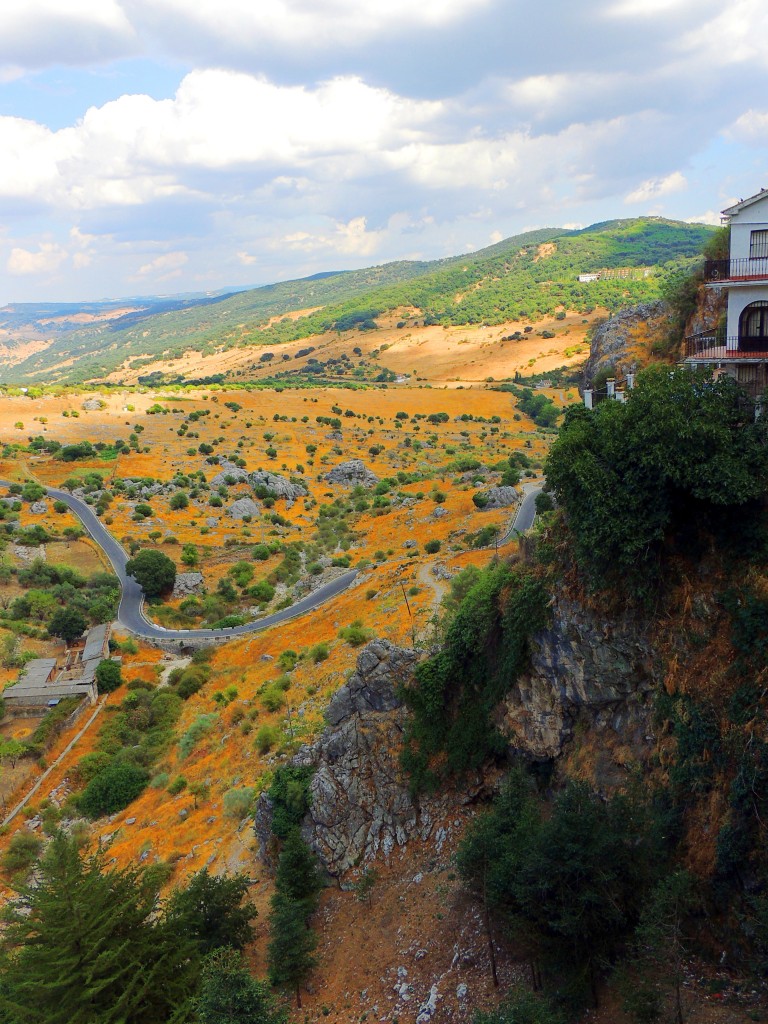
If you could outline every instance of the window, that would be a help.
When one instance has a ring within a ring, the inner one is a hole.
[[[764,258],[768,258],[768,230],[753,230],[750,234],[750,259]]]
[[[740,317],[740,340],[759,339],[768,339],[768,302],[760,301],[751,304],[745,308]]]

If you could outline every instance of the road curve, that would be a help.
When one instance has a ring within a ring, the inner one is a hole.
[[[142,589],[134,578],[127,574],[125,569],[128,557],[120,543],[110,534],[90,507],[83,501],[67,492],[56,488],[45,487],[50,498],[64,502],[79,519],[90,538],[103,550],[113,567],[121,585],[121,596],[117,619],[121,626],[138,636],[151,639],[176,640],[209,639],[213,640],[232,639],[247,634],[258,632],[312,611],[348,588],[358,575],[358,570],[351,570],[318,588],[289,607],[243,625],[228,628],[179,630],[167,629],[148,620],[143,613],[144,598]],[[0,487],[10,487],[9,481],[0,480]]]
[[[543,483],[537,482],[523,484],[523,497],[512,523],[504,535],[499,541],[499,546],[504,545],[521,533],[531,528],[535,519],[536,511],[535,500],[543,488]]]

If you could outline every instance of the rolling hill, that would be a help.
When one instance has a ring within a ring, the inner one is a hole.
[[[325,334],[376,330],[378,316],[400,311],[403,326],[499,324],[522,320],[534,321],[559,310],[589,312],[598,307],[613,311],[632,302],[657,297],[664,275],[695,259],[711,228],[649,217],[605,222],[581,230],[543,229],[514,236],[477,252],[430,262],[400,261],[356,271],[329,273],[193,302],[167,301],[162,309],[126,307],[124,314],[108,319],[94,318],[80,329],[51,333],[44,345],[39,340],[32,351],[20,351],[18,360],[8,356],[0,375],[0,383],[78,383],[101,380],[117,371],[177,360],[189,350],[210,355],[237,347],[270,346]],[[578,275],[603,271],[596,280],[580,283]]]

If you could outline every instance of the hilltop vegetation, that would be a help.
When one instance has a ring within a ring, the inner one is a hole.
[[[658,296],[663,275],[694,259],[712,229],[651,218],[609,222],[578,231],[546,229],[513,237],[479,252],[429,263],[399,262],[365,270],[328,275],[242,292],[207,305],[143,317],[138,324],[131,315],[121,321],[67,334],[6,372],[6,380],[17,382],[51,381],[76,382],[102,378],[125,364],[135,368],[160,358],[167,362],[180,358],[187,349],[210,353],[234,347],[271,346],[333,332],[352,334],[376,330],[377,317],[402,311],[402,326],[496,324],[519,319],[533,320],[561,309],[588,311],[600,306],[613,311],[628,303]],[[580,284],[578,273],[620,268],[638,271]]]

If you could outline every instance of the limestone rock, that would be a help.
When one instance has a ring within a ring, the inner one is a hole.
[[[302,828],[305,837],[329,873],[337,877],[353,865],[382,852],[386,857],[394,848],[431,829],[431,821],[413,800],[398,758],[404,713],[396,691],[399,683],[409,678],[421,653],[397,647],[385,640],[377,640],[366,646],[358,657],[356,672],[334,696],[327,712],[328,727],[314,745],[300,749],[292,763],[310,765],[315,769],[310,786],[311,806]],[[255,828],[262,859],[269,860],[272,807],[267,795],[261,795],[257,808]]]
[[[487,502],[484,507],[486,509],[496,509],[508,507],[516,505],[519,499],[518,491],[513,486],[500,486],[490,488],[484,492]]]
[[[242,519],[246,516],[254,517],[260,515],[260,506],[254,499],[246,497],[238,499],[232,503],[227,510],[227,514],[232,518],[237,519]]]
[[[199,592],[203,586],[203,575],[199,572],[186,572],[177,574],[173,588],[172,597],[177,598],[185,597]]]
[[[46,502],[41,500],[42,501],[36,501],[30,504],[29,509],[30,514],[39,515],[45,514],[48,510],[48,506]]]
[[[512,686],[504,701],[500,725],[513,747],[537,759],[558,757],[572,736],[575,723],[579,720],[604,732],[620,733],[624,744],[639,751],[643,748],[649,713],[647,699],[657,683],[658,671],[652,638],[645,633],[641,623],[630,618],[609,621],[568,599],[558,598],[552,606],[551,624],[532,638],[530,667]]]
[[[83,401],[81,408],[86,411],[98,411],[104,407],[106,403],[104,403],[101,399],[95,398],[90,398]]]
[[[359,459],[354,459],[338,464],[326,474],[325,479],[330,483],[350,487],[361,485],[365,487],[373,487],[378,481],[378,477]]]
[[[280,475],[262,470],[250,474],[249,481],[254,488],[265,487],[277,497],[285,499],[287,506],[291,507],[295,500],[308,494],[307,489],[301,484],[288,479]]]
[[[223,484],[228,484],[232,482],[246,482],[250,479],[247,471],[226,459],[221,458],[219,464],[222,470],[214,476],[210,482],[212,486],[219,486]]]
[[[596,328],[592,337],[590,355],[584,369],[585,386],[589,386],[598,372],[609,365],[620,375],[635,370],[635,346],[644,346],[657,339],[661,340],[669,329],[671,312],[669,306],[662,300],[637,305],[621,311]]]

